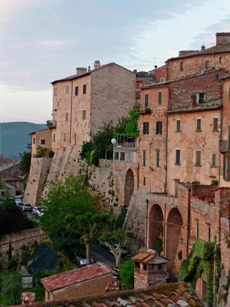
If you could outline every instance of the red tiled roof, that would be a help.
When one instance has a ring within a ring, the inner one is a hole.
[[[15,161],[16,160],[13,160],[9,158],[2,155],[0,155],[0,166],[4,165],[9,164]]]
[[[105,275],[110,274],[114,273],[113,272],[108,266],[100,262],[96,262],[98,263],[93,264],[80,268],[72,269],[74,270],[64,272],[57,274],[41,279],[41,281],[43,285],[47,291],[53,291],[71,285],[85,281],[91,279]]]

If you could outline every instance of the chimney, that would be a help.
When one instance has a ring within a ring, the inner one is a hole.
[[[157,69],[157,65],[155,65],[154,68]]]
[[[94,63],[94,69],[96,69],[100,67],[100,61],[96,60]]]
[[[196,95],[194,94],[191,96],[190,105],[192,107],[196,106]]]
[[[87,73],[87,68],[81,67],[77,67],[76,70],[76,74],[79,75],[86,73]]]
[[[204,50],[205,50],[205,48],[204,43],[201,47],[201,51]]]
[[[88,67],[88,72],[90,72],[91,71],[91,67],[89,65]]]

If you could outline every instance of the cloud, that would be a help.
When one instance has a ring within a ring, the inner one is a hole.
[[[64,47],[70,44],[70,41],[66,40],[56,39],[44,39],[46,40],[41,40],[36,42],[37,45],[41,47],[56,48],[60,47]]]

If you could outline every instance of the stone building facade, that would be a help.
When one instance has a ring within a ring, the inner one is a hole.
[[[217,238],[217,242],[221,242],[221,218],[230,219],[228,190],[229,186],[229,147],[230,141],[229,86],[230,52],[229,33],[217,33],[217,45],[208,49],[203,48],[199,51],[181,51],[179,57],[166,60],[166,66],[158,69],[159,77],[165,72],[165,81],[156,78],[155,84],[147,85],[141,89],[140,115],[138,123],[139,129],[139,137],[135,140],[136,154],[136,167],[132,160],[120,161],[114,160],[115,182],[123,182],[126,192],[133,186],[133,195],[129,198],[128,215],[126,221],[126,228],[134,230],[138,237],[132,246],[156,249],[156,242],[162,241],[162,255],[169,259],[168,267],[170,271],[178,272],[181,260],[185,259],[197,238],[210,242]],[[126,193],[121,193],[119,183],[116,187],[120,203],[126,203]],[[126,152],[127,148],[114,148],[114,156],[117,151]],[[128,175],[133,181],[125,180]]]

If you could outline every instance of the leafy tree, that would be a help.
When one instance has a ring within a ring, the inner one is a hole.
[[[21,293],[22,293],[21,276],[18,274],[12,273],[6,278],[2,279],[1,284],[2,284],[1,289],[2,296],[5,296],[11,303],[11,304],[15,305],[20,303]]]
[[[20,170],[22,175],[28,175],[30,170],[31,160],[31,153],[29,152],[24,151],[23,153],[20,153],[21,160],[20,165]]]
[[[108,215],[105,213],[98,212],[98,209],[92,208],[92,212],[83,212],[82,214],[75,217],[73,214],[68,214],[65,219],[65,220],[68,224],[68,228],[71,229],[69,230],[78,236],[80,235],[83,242],[84,242],[86,250],[86,254],[87,264],[91,264],[91,244],[96,241],[97,238],[101,231],[105,226],[106,223],[108,219]]]
[[[128,134],[133,137],[137,137],[139,135],[138,126],[138,120],[139,114],[137,109],[132,109],[128,112],[129,114],[129,118],[125,128],[125,133]]]
[[[34,227],[34,224],[29,220],[27,218],[22,212],[16,205],[15,205],[1,209],[0,210],[0,236],[3,235],[22,230],[32,228]]]
[[[52,242],[54,248],[71,259],[80,251],[82,251],[83,242],[86,246],[88,256],[89,254],[89,246],[95,239],[100,227],[102,227],[101,221],[105,218],[101,212],[101,203],[97,197],[92,196],[88,188],[84,184],[84,179],[83,175],[78,177],[71,175],[63,182],[55,182],[51,185],[48,195],[42,199],[42,204],[44,207],[44,214],[40,221],[43,228],[49,236]]]
[[[126,289],[133,289],[134,285],[134,262],[130,260],[126,260],[121,266],[120,274],[122,285],[125,286]]]
[[[133,232],[124,230],[125,229],[118,229],[111,232],[105,231],[100,238],[101,240],[106,242],[111,252],[114,256],[117,268],[119,266],[121,259],[122,252],[123,250],[126,246],[130,239],[134,237],[134,236]]]
[[[13,206],[14,204],[15,206],[15,202],[13,198],[11,198],[8,191],[6,191],[6,193],[4,197],[3,197],[1,202],[0,209],[2,208],[2,209]]]

